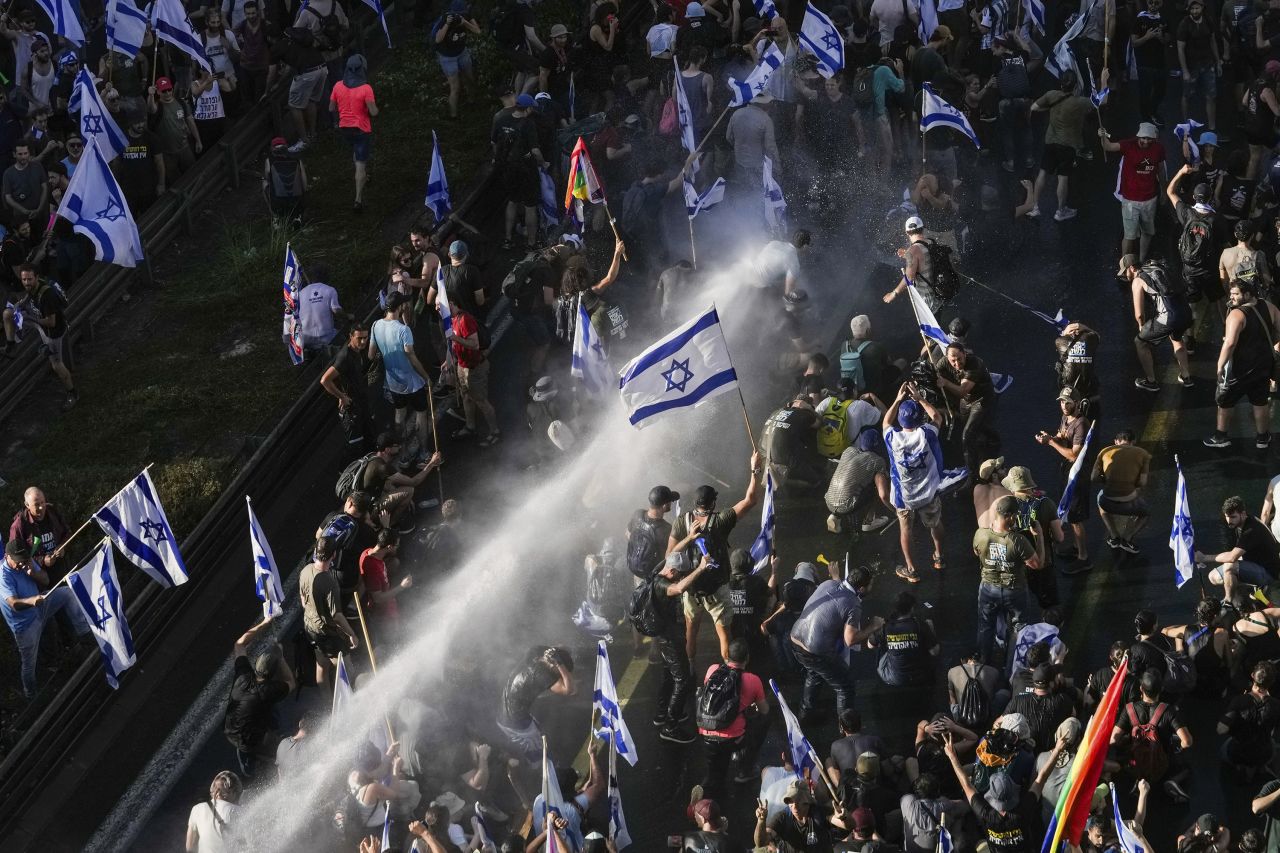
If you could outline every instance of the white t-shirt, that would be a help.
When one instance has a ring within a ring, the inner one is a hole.
[[[238,41],[233,33],[224,26],[222,35],[226,42],[221,41],[215,36],[211,36],[205,31],[200,32],[206,56],[209,60],[214,74],[221,73],[231,79],[236,79],[235,69],[228,48],[239,51]]]
[[[870,14],[878,23],[881,45],[886,45],[892,42],[895,29],[900,25],[908,22],[904,15],[904,0],[874,0],[870,9]],[[918,0],[905,0],[906,9],[918,19],[920,9]]]
[[[238,810],[238,806],[221,800],[213,800],[212,804],[208,801],[195,805],[191,810],[188,822],[188,830],[194,829],[198,836],[198,844],[196,848],[200,853],[228,853],[236,848],[230,838],[224,839],[222,830],[214,818],[212,809],[216,807],[218,815],[227,826],[227,833],[230,834],[230,828],[234,823],[234,816]]]
[[[758,280],[755,285],[760,288],[767,288],[783,284],[787,275],[799,277],[799,261],[797,248],[789,242],[776,240],[766,244],[755,257],[753,264]]]
[[[916,509],[929,505],[936,496],[940,482],[942,463],[942,455],[937,428],[929,422],[914,430],[906,430],[898,427],[890,428],[884,437],[890,455],[891,494],[894,507],[901,509]]]
[[[879,425],[882,415],[876,407],[866,400],[852,400],[846,410],[845,429],[847,441],[852,445],[864,428]],[[833,396],[822,400],[817,406],[814,412],[821,417],[839,400]]]
[[[327,284],[317,282],[306,286],[298,294],[300,326],[304,338],[317,340],[326,343],[332,339],[336,332],[333,311],[341,311],[337,291]]]

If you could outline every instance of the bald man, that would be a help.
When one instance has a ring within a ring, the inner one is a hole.
[[[9,538],[26,544],[31,551],[32,559],[48,576],[50,583],[57,583],[66,573],[61,547],[68,540],[69,530],[57,509],[47,501],[41,488],[33,486],[24,491],[24,507],[14,516],[9,533]]]

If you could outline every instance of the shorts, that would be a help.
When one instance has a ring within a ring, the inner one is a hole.
[[[487,402],[489,393],[488,384],[489,364],[487,360],[473,367],[457,366],[456,373],[457,387],[463,396],[475,402],[483,403]]]
[[[1239,581],[1264,588],[1270,586],[1274,581],[1270,574],[1259,564],[1245,560],[1240,560],[1234,564],[1236,568],[1236,574]],[[1221,564],[1208,571],[1207,578],[1215,585],[1223,585],[1223,572],[1224,566]]]
[[[440,66],[446,77],[457,77],[460,72],[470,74],[472,70],[472,58],[469,49],[465,48],[459,55],[452,57],[437,54]]]
[[[402,394],[395,392],[391,392],[391,399],[394,409],[410,408],[417,413],[427,412],[429,405],[426,386],[408,394]]]
[[[538,205],[541,197],[541,183],[536,165],[531,160],[521,160],[516,162],[509,162],[502,169],[502,180],[507,192],[507,200],[526,207],[534,207]]]
[[[1245,381],[1236,381],[1224,389],[1220,384],[1216,387],[1214,403],[1217,407],[1223,409],[1231,409],[1241,400],[1247,398],[1251,406],[1260,407],[1269,405],[1270,397],[1270,377],[1265,370],[1258,372],[1257,376]]]
[[[335,631],[327,631],[317,634],[313,634],[308,630],[306,634],[318,652],[329,658],[336,658],[340,652],[350,652],[350,644],[345,634]]]
[[[1139,497],[1126,501],[1119,500],[1106,496],[1103,490],[1099,490],[1096,499],[1097,505],[1100,511],[1111,515],[1146,518],[1149,514],[1149,510],[1145,501]]]
[[[351,146],[353,153],[353,161],[360,163],[367,163],[371,155],[371,134],[355,127],[341,127],[338,131],[346,143]]]
[[[915,509],[896,509],[896,513],[900,523],[906,523],[914,516],[919,518],[922,525],[929,530],[939,527],[942,521],[942,504],[940,496],[936,495],[930,503]]]
[[[61,363],[63,360],[63,343],[65,335],[54,338],[49,337],[44,334],[43,329],[40,329],[40,337],[42,344],[41,351],[50,361]]]
[[[1068,524],[1084,523],[1087,519],[1089,514],[1089,503],[1084,489],[1077,489],[1074,492],[1071,500],[1067,508],[1067,515],[1061,520]]]
[[[1247,143],[1251,146],[1267,148],[1273,148],[1280,139],[1280,135],[1273,129],[1247,129],[1245,135]]]
[[[1189,272],[1184,265],[1183,278],[1188,301],[1194,303],[1206,298],[1211,301],[1215,301],[1224,295],[1222,289],[1220,280],[1216,273]]]
[[[1157,200],[1153,198],[1142,202],[1122,200],[1121,205],[1124,239],[1129,240],[1135,240],[1139,238],[1140,233],[1151,237],[1155,233]]]
[[[1185,320],[1181,318],[1174,317],[1172,323],[1160,323],[1154,320],[1149,320],[1141,325],[1138,332],[1137,340],[1150,345],[1155,345],[1170,337],[1180,337],[1191,325],[1189,319]]]
[[[714,624],[727,627],[731,624],[733,613],[730,586],[726,583],[711,593],[704,593],[686,592],[682,597],[683,612],[687,623],[696,619],[700,608],[706,611],[712,618]]]
[[[322,65],[308,70],[296,73],[290,84],[288,98],[288,106],[293,109],[303,109],[309,105],[318,104],[321,100],[327,76],[327,68]]]
[[[1191,71],[1191,79],[1190,83],[1184,82],[1183,91],[1183,98],[1202,97],[1209,99],[1217,98],[1217,74],[1214,64]]]
[[[1058,144],[1045,144],[1041,160],[1041,169],[1050,175],[1069,176],[1074,172],[1076,165],[1076,152],[1072,147]]]

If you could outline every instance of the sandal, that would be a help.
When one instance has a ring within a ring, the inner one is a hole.
[[[946,569],[946,560],[940,555],[934,555],[932,558],[932,565],[934,569],[940,571]]]
[[[898,566],[894,573],[900,578],[909,583],[915,584],[920,582],[920,579],[917,573],[904,566]]]

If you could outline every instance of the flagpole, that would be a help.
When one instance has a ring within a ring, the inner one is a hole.
[[[360,623],[365,646],[370,662],[373,674],[376,674],[378,669],[375,651],[370,638],[367,619],[363,607],[359,590],[353,597],[355,602],[358,616]],[[395,742],[394,730],[388,716],[384,710],[383,716],[389,739],[388,744]]]
[[[60,557],[65,551],[70,542],[74,539],[94,522],[93,515],[87,520],[60,545],[52,552],[54,557]],[[148,464],[143,470],[143,472],[149,471],[155,464],[154,462]]]
[[[43,595],[47,596],[53,592],[58,586],[68,582],[70,577],[84,567],[93,554],[91,554],[86,559],[82,561],[50,587]],[[105,542],[110,542],[109,537],[103,536],[98,545],[100,545]],[[34,561],[35,556],[31,557]]]
[[[691,245],[691,262],[694,269],[697,267],[696,250],[696,243],[694,235],[694,226],[693,217],[689,217],[689,233]]]
[[[927,356],[931,351],[930,346],[931,342],[936,345],[936,342],[931,341],[921,328],[920,318],[914,300],[910,298],[910,292],[908,295],[909,299],[916,322],[917,329],[922,339],[924,347],[924,352]],[[942,391],[941,396],[945,405],[949,419],[954,419],[954,414],[951,408],[949,400],[946,393]],[[906,277],[904,268],[901,273],[904,280],[908,281],[908,288],[915,286]]]
[[[439,451],[439,445],[434,403],[434,393],[435,389],[430,381],[427,382],[427,394],[432,430],[433,452]],[[444,501],[442,466],[437,466],[436,470],[438,483],[439,499],[442,509]],[[445,344],[447,350],[450,345],[446,339]]]
[[[695,149],[690,158],[693,159],[701,152],[713,133],[728,113],[733,109],[733,105],[731,104],[726,106],[720,115],[707,131],[702,140]]]
[[[741,380],[739,379],[736,386],[740,402],[742,414],[753,453],[758,453],[759,451],[754,435],[744,397],[741,388]],[[731,367],[737,377],[736,366],[735,368],[726,336],[725,341],[725,352]],[[713,310],[717,310],[713,301]]]

